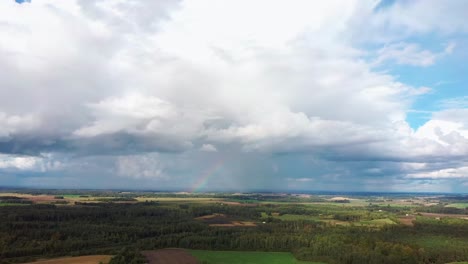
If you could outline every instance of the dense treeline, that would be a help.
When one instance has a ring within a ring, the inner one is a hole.
[[[140,250],[146,250],[170,247],[179,247],[195,249],[234,250],[285,251],[293,252],[297,258],[305,260],[315,260],[333,263],[445,263],[453,261],[468,260],[468,226],[465,220],[449,219],[433,220],[419,218],[414,227],[390,226],[379,229],[359,226],[342,226],[330,227],[325,223],[318,221],[283,221],[273,218],[267,223],[263,225],[262,213],[280,214],[328,215],[336,219],[354,221],[377,218],[386,212],[371,212],[361,208],[343,208],[339,206],[319,206],[309,207],[298,205],[232,206],[220,204],[191,204],[146,202],[134,204],[103,203],[68,206],[40,205],[3,207],[0,211],[0,263],[16,263],[36,258],[51,257],[66,255],[101,254],[117,254],[123,247],[134,246]],[[211,227],[196,217],[215,213],[222,214],[240,220],[252,220],[258,223],[258,227],[239,227],[227,228]],[[451,242],[442,247],[421,244],[429,238],[436,243],[442,243],[448,239]],[[123,255],[129,253],[128,249]]]
[[[416,208],[418,209],[415,211],[422,212],[433,213],[452,214],[468,214],[468,208],[463,209],[451,207],[446,207],[442,205],[438,205],[436,206],[432,206]]]
[[[147,261],[145,257],[140,253],[140,251],[134,248],[130,247],[124,247],[121,251],[116,254],[110,261],[109,264],[143,264],[147,263]]]

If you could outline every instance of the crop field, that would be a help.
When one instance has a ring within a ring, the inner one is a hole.
[[[40,194],[36,194],[14,193],[0,193],[0,199],[7,197],[15,197],[19,199],[29,201],[35,204],[55,204],[59,203],[64,204],[74,205],[75,202],[85,202],[83,201],[92,202],[100,202],[95,200],[103,197],[96,197],[79,195],[71,194],[60,194],[56,195]]]
[[[364,225],[381,226],[389,225],[393,225],[398,224],[388,218],[383,218],[385,219],[377,219],[366,221],[360,221],[359,224]]]
[[[404,225],[410,226],[414,226],[414,225],[413,221],[417,219],[416,218],[415,216],[406,216],[398,218],[399,222]]]
[[[231,251],[215,251],[195,250],[191,250],[190,253],[196,257],[201,263],[206,264],[315,264],[320,262],[305,262],[296,260],[291,253],[275,252],[253,252]]]
[[[136,197],[135,199],[140,202],[150,201],[161,202],[203,202],[212,203],[221,202],[221,200],[217,199],[210,198],[190,197]]]
[[[27,206],[28,204],[12,203],[0,203],[0,207],[5,206]]]
[[[223,214],[210,214],[212,215],[207,215],[195,218],[197,220],[198,220],[202,221],[206,223],[210,226],[221,227],[254,227],[258,225],[252,221],[242,221],[233,219]]]
[[[162,250],[144,251],[142,252],[148,261],[149,264],[197,264],[199,263],[195,257],[191,255],[189,251],[182,249],[160,249]]]
[[[278,219],[285,221],[295,221],[299,220],[308,221],[320,221],[320,220],[318,216],[304,215],[288,214],[281,215],[273,214],[272,217]],[[265,213],[262,213],[262,217],[266,218],[269,216]]]
[[[468,208],[468,203],[453,203],[445,206],[447,207],[451,207],[455,208],[462,209]]]

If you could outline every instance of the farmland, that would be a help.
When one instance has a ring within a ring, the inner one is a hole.
[[[215,193],[178,193],[58,190],[7,190],[0,194],[0,263],[26,263],[38,260],[50,259],[54,261],[62,256],[116,255],[124,248],[132,247],[154,263],[163,259],[168,263],[190,263],[195,255],[203,263],[261,263],[279,260],[283,263],[444,263],[468,260],[468,215],[466,209],[445,206],[464,199],[464,196],[450,197],[407,194],[319,194],[311,195],[247,193],[243,194]]]
[[[161,250],[144,251],[143,254],[146,258],[149,264],[199,264],[198,259],[191,254],[191,253],[186,250],[180,249],[159,249]]]

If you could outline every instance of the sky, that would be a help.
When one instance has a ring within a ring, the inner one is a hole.
[[[468,22],[468,2],[464,0],[407,0],[384,1],[373,0],[287,1],[253,0],[155,0],[1,0],[0,5],[0,186],[39,188],[72,188],[174,190],[197,192],[213,190],[232,191],[264,190],[313,191],[468,192]]]

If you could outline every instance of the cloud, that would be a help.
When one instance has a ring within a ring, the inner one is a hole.
[[[40,172],[60,170],[63,168],[63,163],[51,155],[45,155],[40,157],[28,156],[21,156],[0,154],[0,169],[4,170],[15,171],[23,171]]]
[[[30,131],[39,126],[38,121],[33,115],[8,115],[0,111],[0,139],[7,139],[9,136],[18,132]]]
[[[458,168],[453,168],[445,169],[423,173],[418,173],[408,174],[409,179],[410,178],[436,179],[455,178],[468,178],[468,167],[462,167]]]
[[[385,46],[377,51],[377,59],[373,62],[377,65],[390,61],[402,65],[420,66],[425,67],[433,65],[437,60],[444,56],[452,53],[455,44],[451,43],[447,45],[445,49],[441,52],[435,53],[429,50],[422,49],[420,45],[415,43],[395,43]]]
[[[389,27],[405,27],[409,32],[424,33],[433,31],[447,33],[464,32],[468,32],[468,27],[463,21],[463,15],[468,7],[467,3],[462,0],[456,0],[443,3],[435,0],[427,1],[417,0],[419,1],[397,1],[386,10],[385,9],[386,16],[383,16],[382,20],[390,24]]]
[[[214,1],[93,1],[85,0],[67,1],[45,0],[22,5],[2,0],[0,9],[0,152],[10,156],[60,162],[58,168],[66,176],[57,181],[58,174],[47,179],[66,185],[66,178],[73,186],[80,175],[104,175],[95,181],[103,185],[116,178],[115,186],[133,184],[157,186],[175,187],[183,178],[188,185],[221,157],[224,164],[213,178],[215,183],[243,187],[251,182],[252,186],[281,186],[287,177],[303,183],[311,179],[321,188],[343,188],[339,185],[353,180],[381,186],[381,182],[400,184],[405,175],[463,167],[449,160],[460,162],[468,154],[465,112],[462,99],[444,102],[459,107],[434,113],[429,122],[414,131],[407,122],[406,116],[419,96],[436,93],[434,88],[404,82],[390,73],[375,70],[376,63],[382,69],[398,64],[421,66],[435,65],[442,56],[458,52],[453,43],[436,52],[416,39],[404,39],[408,36],[426,34],[452,34],[466,31],[462,10],[467,10],[462,2],[454,1],[442,6],[435,1],[433,7],[418,1],[405,1],[375,9],[376,1],[329,1],[325,3],[302,1],[291,3],[264,1],[238,1],[221,3]],[[28,167],[30,171],[54,171],[53,166],[35,165]],[[3,169],[18,167],[13,158],[3,161]],[[452,15],[441,18],[436,7]],[[403,164],[430,164],[421,169]],[[438,24],[421,9],[441,19]],[[255,181],[244,175],[259,175]],[[309,171],[321,171],[311,176]]]
[[[33,157],[14,157],[1,155],[3,156],[0,159],[0,169],[11,169],[26,170],[30,170],[37,166],[37,160]]]
[[[462,96],[460,97],[450,98],[442,100],[440,103],[440,107],[444,109],[467,109],[468,107],[468,96]]]
[[[359,61],[353,49],[345,45],[329,45],[338,34],[326,37],[312,46],[305,46],[311,36],[320,35],[324,32],[318,26],[339,17],[329,6],[319,6],[314,19],[302,12],[302,5],[293,6],[301,15],[285,24],[282,34],[262,33],[265,28],[276,22],[276,14],[284,9],[280,4],[264,14],[268,22],[241,34],[229,31],[219,37],[215,34],[238,20],[231,9],[223,6],[216,6],[225,17],[214,27],[206,26],[219,18],[216,12],[205,15],[203,5],[183,3],[168,16],[154,18],[154,23],[164,24],[156,30],[139,29],[146,24],[134,19],[128,8],[108,1],[92,2],[81,1],[74,4],[58,4],[52,9],[44,3],[34,3],[31,18],[25,21],[10,16],[11,24],[17,24],[29,29],[13,39],[39,44],[29,49],[10,43],[3,48],[22,55],[8,57],[11,76],[27,76],[22,84],[5,78],[5,83],[17,88],[15,94],[20,97],[29,92],[38,94],[22,105],[5,102],[4,111],[8,114],[20,111],[29,115],[36,113],[39,125],[35,131],[28,132],[28,141],[14,135],[4,150],[25,153],[48,151],[76,151],[83,153],[122,153],[123,149],[131,149],[132,153],[140,151],[182,151],[191,147],[194,141],[206,139],[228,143],[242,141],[247,149],[289,149],[287,140],[306,141],[308,146],[339,144],[316,130],[346,131],[347,135],[334,138],[346,143],[366,140],[358,134],[374,125],[403,119],[410,95],[415,89],[397,82],[390,76],[371,72],[369,66]],[[56,39],[50,41],[62,43],[65,48],[51,48],[49,39],[39,38],[39,34],[52,27],[57,27]],[[236,63],[235,67],[213,52],[212,47],[221,47]],[[43,91],[34,93],[33,83],[38,83]],[[343,105],[340,109],[329,110],[328,105]],[[253,13],[247,17],[254,26],[256,20]],[[241,3],[235,3],[233,10],[243,10]],[[119,28],[129,36],[121,39]],[[23,66],[23,57],[33,61]],[[47,20],[39,22],[39,16],[48,16]],[[136,2],[135,11],[142,7],[142,3]],[[102,19],[93,15],[104,12]],[[127,20],[137,22],[129,27]],[[47,98],[44,94],[54,94],[53,98]],[[345,6],[350,13],[353,6]],[[86,56],[81,56],[80,51],[86,51]],[[111,23],[113,17],[119,23]],[[188,30],[197,34],[185,34]]]
[[[140,155],[122,156],[117,158],[116,164],[117,170],[117,174],[122,177],[128,177],[136,179],[144,178],[153,179],[167,179],[167,175],[165,175],[164,170],[164,165],[160,163],[157,154],[146,154],[144,155]]]
[[[414,1],[395,1],[389,5],[383,6],[378,4],[386,1],[363,2],[359,7],[359,11],[350,21],[352,28],[349,33],[351,38],[358,42],[383,43],[395,42],[407,39],[412,39],[433,34],[436,35],[451,36],[468,33],[468,27],[464,21],[464,14],[468,7],[466,2],[462,0],[455,0],[446,2],[442,2],[435,0],[424,1],[420,0]]]
[[[214,145],[210,144],[203,144],[200,148],[201,151],[210,152],[217,152],[217,149]]]

